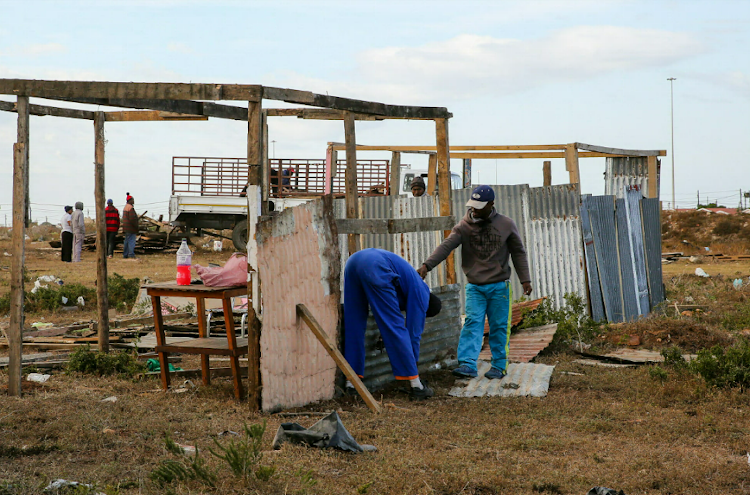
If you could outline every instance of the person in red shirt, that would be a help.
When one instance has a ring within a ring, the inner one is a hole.
[[[108,199],[105,211],[105,215],[107,238],[107,257],[112,259],[116,242],[116,237],[120,224],[120,216],[119,211],[113,204],[113,199]]]

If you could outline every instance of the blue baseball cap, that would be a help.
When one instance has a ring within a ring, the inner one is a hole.
[[[482,209],[486,206],[489,201],[494,201],[495,197],[494,190],[490,186],[486,185],[480,185],[473,189],[471,194],[471,198],[466,204],[467,207],[478,209]]]

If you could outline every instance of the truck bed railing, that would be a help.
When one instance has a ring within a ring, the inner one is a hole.
[[[173,157],[172,170],[172,195],[225,196],[238,196],[242,193],[247,182],[247,160],[243,158],[197,157]],[[330,186],[326,189],[327,175],[327,168],[325,160],[298,159],[269,159],[270,172],[269,183],[269,192],[272,197],[318,196],[330,192],[343,195],[345,191],[345,180],[346,160],[338,160],[336,176],[330,179]],[[389,160],[357,160],[357,177],[359,194],[366,196],[387,194],[389,190]]]

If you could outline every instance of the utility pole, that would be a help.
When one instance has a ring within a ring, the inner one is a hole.
[[[670,98],[671,120],[671,150],[672,172],[672,202],[676,210],[675,193],[675,177],[674,154],[674,123],[673,100],[673,82],[677,78],[671,77],[666,80],[670,81]]]

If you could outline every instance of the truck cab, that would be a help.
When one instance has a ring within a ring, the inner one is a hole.
[[[415,177],[422,177],[426,185],[428,191],[430,191],[430,186],[428,182],[428,171],[421,169],[413,169],[407,166],[401,168],[401,172],[399,194],[404,195],[412,196],[411,188],[411,184]],[[451,189],[458,189],[462,188],[462,182],[461,178],[458,174],[451,172],[450,179],[451,177]]]

